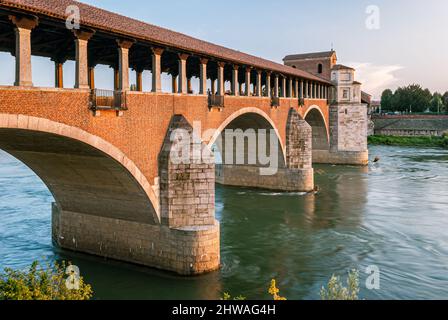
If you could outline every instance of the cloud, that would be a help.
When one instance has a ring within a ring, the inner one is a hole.
[[[348,63],[348,65],[356,69],[356,75],[355,73],[356,80],[362,83],[362,90],[369,93],[373,95],[374,99],[379,99],[381,96],[383,90],[390,88],[397,84],[401,80],[394,74],[398,71],[403,69],[404,67],[397,65],[377,65],[370,63],[360,63],[355,62],[351,63]]]

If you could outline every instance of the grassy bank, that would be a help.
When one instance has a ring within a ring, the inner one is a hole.
[[[432,147],[439,147],[448,148],[448,136],[440,137],[409,137],[387,136],[370,136],[368,139],[369,144],[376,145],[382,145],[405,146],[411,146]]]

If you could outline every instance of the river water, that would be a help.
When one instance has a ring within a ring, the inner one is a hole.
[[[25,166],[0,150],[0,271],[5,267],[25,268],[35,260],[45,261],[64,260],[71,261],[80,267],[82,275],[93,287],[96,299],[217,299],[224,291],[254,299],[268,298],[267,289],[272,278],[276,278],[282,295],[290,299],[319,299],[319,290],[333,273],[344,276],[348,270],[355,268],[360,272],[361,297],[367,299],[448,299],[448,150],[374,146],[370,149],[371,157],[380,156],[381,162],[365,167],[315,165],[316,181],[321,191],[316,195],[293,194],[216,186],[216,217],[221,221],[222,270],[199,277],[187,278],[156,270],[65,251],[53,247],[51,241],[50,205],[53,200],[45,185]],[[365,285],[366,267],[375,264],[380,270],[380,290],[368,290]]]

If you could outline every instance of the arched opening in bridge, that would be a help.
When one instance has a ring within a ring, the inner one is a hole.
[[[149,224],[156,224],[158,219],[154,208],[146,193],[130,172],[117,161],[105,153],[83,142],[70,138],[50,133],[10,128],[0,128],[0,148],[15,157],[34,171],[48,187],[54,197],[58,210],[85,215],[139,222]]]
[[[329,145],[328,134],[326,124],[323,115],[317,108],[313,108],[306,114],[305,119],[312,128],[312,142],[313,150],[329,150]]]
[[[214,144],[216,167],[216,183],[224,185],[262,188],[269,189],[278,189],[279,183],[286,166],[282,144],[278,136],[278,133],[270,121],[260,114],[249,112],[232,119],[220,129],[220,133]]]

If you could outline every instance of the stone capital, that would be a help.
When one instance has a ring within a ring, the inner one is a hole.
[[[158,55],[161,56],[163,54],[164,50],[163,48],[156,47],[152,47],[151,49],[154,55]]]
[[[90,30],[91,31],[85,30],[75,30],[77,29],[73,30],[73,33],[77,39],[86,41],[90,40],[92,36],[93,36],[95,32]]]
[[[190,54],[183,53],[179,53],[178,56],[180,60],[184,61],[188,59],[189,55]]]
[[[209,60],[206,58],[200,58],[200,64],[206,65],[207,64]]]
[[[121,39],[116,39],[117,44],[119,48],[128,49],[130,49],[135,42],[136,42],[135,40]]]
[[[220,67],[224,68],[226,64],[225,62],[217,62],[218,67]]]
[[[235,65],[232,66],[233,70],[238,71],[240,67],[241,66]]]
[[[31,30],[35,28],[38,24],[38,18],[34,16],[24,16],[14,15],[10,15],[8,16],[12,23],[18,28]]]

